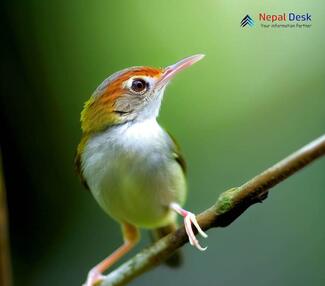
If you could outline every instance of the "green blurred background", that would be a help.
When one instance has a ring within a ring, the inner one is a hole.
[[[189,195],[186,207],[198,213],[212,204],[222,190],[239,185],[309,141],[325,132],[325,41],[324,32],[325,4],[319,1],[219,1],[147,1],[143,0],[115,1],[12,1],[2,2],[1,17],[2,44],[1,145],[8,196],[12,258],[15,285],[34,286],[81,285],[89,268],[110,253],[122,242],[119,226],[102,212],[88,191],[84,190],[74,172],[73,157],[80,135],[79,116],[83,103],[102,80],[115,71],[134,65],[166,66],[184,57],[197,53],[207,54],[205,59],[177,77],[167,90],[159,120],[179,141],[189,166]],[[184,246],[185,264],[181,269],[173,270],[161,266],[137,279],[130,285],[325,285],[325,231],[324,227],[325,173],[325,161],[323,158],[275,188],[264,204],[252,207],[228,228],[209,231],[208,250],[202,253],[188,246]],[[308,29],[262,29],[257,22],[254,28],[240,28],[239,23],[247,13],[256,20],[259,12],[276,13],[291,12],[312,14],[312,27]],[[149,243],[148,235],[144,231],[141,243],[131,255]]]

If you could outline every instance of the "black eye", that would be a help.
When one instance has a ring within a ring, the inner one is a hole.
[[[134,79],[131,86],[132,91],[136,92],[137,93],[142,93],[146,91],[148,85],[146,81],[142,79]]]

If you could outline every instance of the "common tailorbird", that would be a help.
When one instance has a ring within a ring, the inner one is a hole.
[[[198,224],[194,214],[182,208],[186,197],[185,161],[181,155],[178,146],[172,138],[156,121],[166,87],[170,81],[176,74],[202,59],[205,55],[199,54],[184,59],[166,68],[157,68],[142,66],[130,67],[115,73],[103,81],[85,104],[81,116],[82,139],[78,147],[75,162],[83,184],[89,189],[97,202],[105,212],[121,224],[124,244],[109,256],[89,271],[86,286],[92,286],[103,278],[102,273],[131,249],[139,240],[139,228],[152,229],[164,234],[175,229],[177,213],[184,218],[184,224],[190,244],[201,250],[205,250],[199,243],[194,234],[193,225],[203,237],[207,237]]]

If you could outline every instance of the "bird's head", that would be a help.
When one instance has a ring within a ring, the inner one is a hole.
[[[131,67],[115,73],[102,82],[85,105],[81,115],[82,132],[88,133],[97,132],[114,125],[121,124],[133,120],[143,120],[148,118],[157,117],[165,88],[173,77],[178,73],[183,70],[202,59],[205,55],[200,54],[191,56],[180,61],[173,65],[163,68],[157,68],[141,66],[137,67]]]

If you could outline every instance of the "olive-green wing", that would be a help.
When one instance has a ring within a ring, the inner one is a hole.
[[[77,153],[75,156],[74,164],[75,166],[75,170],[79,177],[81,182],[86,189],[89,190],[89,187],[86,180],[85,179],[82,173],[81,161],[81,157],[80,154]]]
[[[187,170],[186,162],[185,159],[181,153],[179,144],[177,142],[173,136],[167,131],[167,133],[169,136],[173,144],[172,149],[173,155],[176,161],[180,166],[185,174],[186,174]]]
[[[83,175],[81,156],[81,155],[84,149],[86,143],[88,139],[86,136],[83,136],[80,143],[79,143],[74,160],[75,170],[79,177],[81,181],[81,182],[87,190],[90,190],[86,180]]]

